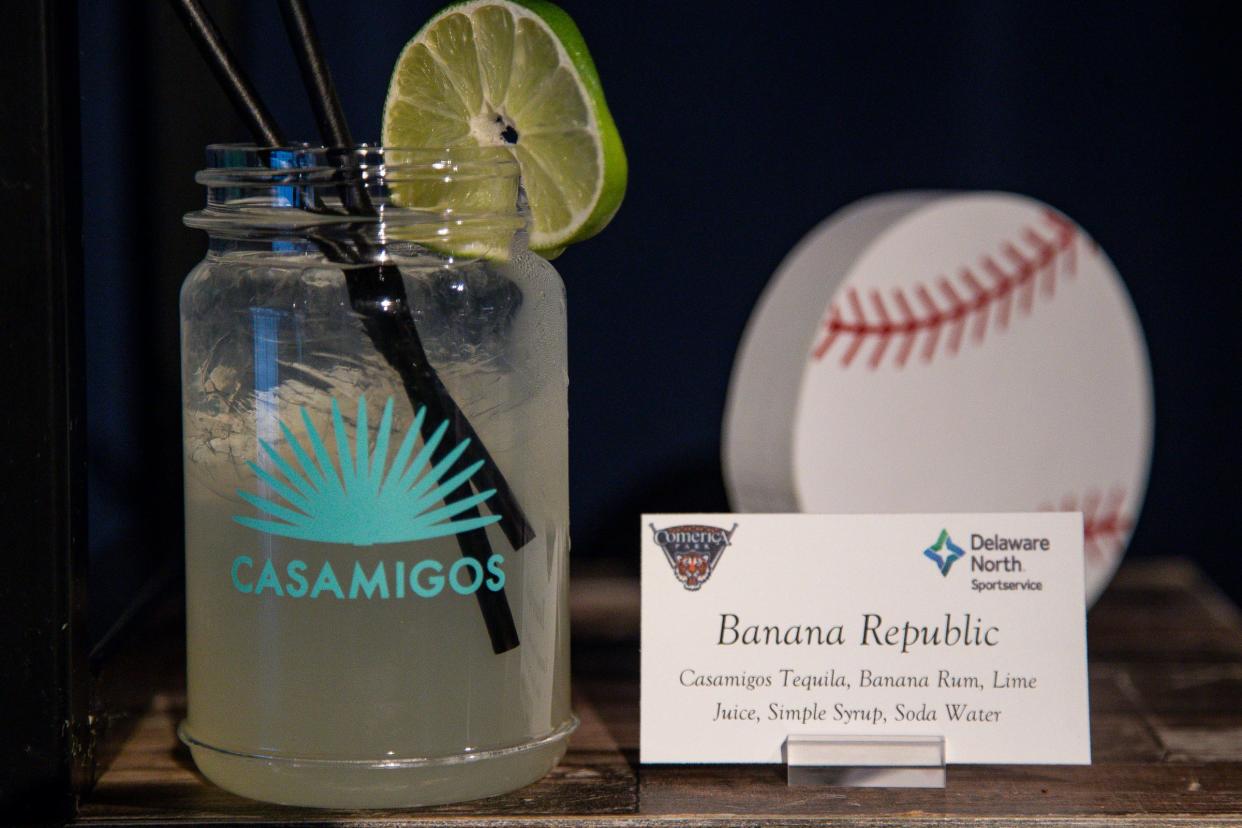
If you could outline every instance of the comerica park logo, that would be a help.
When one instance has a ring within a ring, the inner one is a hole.
[[[719,561],[725,548],[731,545],[731,539],[737,527],[736,522],[730,530],[704,525],[683,525],[658,530],[650,523],[655,542],[662,548],[674,574],[687,590],[697,591],[711,575]]]
[[[940,571],[942,575],[947,577],[952,564],[964,555],[964,550],[955,544],[946,530],[942,529],[936,542],[923,551],[923,555],[932,561]]]

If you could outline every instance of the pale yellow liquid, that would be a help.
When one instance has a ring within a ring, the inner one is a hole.
[[[260,800],[326,807],[395,807],[472,799],[520,787],[544,775],[562,755],[574,720],[570,711],[566,583],[568,546],[563,332],[549,355],[541,342],[524,370],[474,371],[445,364],[441,373],[518,496],[537,536],[514,552],[497,525],[486,528],[493,550],[504,556],[505,590],[522,644],[508,653],[494,654],[475,595],[459,595],[447,586],[433,598],[395,594],[395,563],[436,559],[447,569],[462,556],[454,537],[365,547],[287,539],[239,525],[232,517],[257,515],[234,491],[261,491],[245,460],[261,461],[256,432],[291,456],[274,423],[282,419],[301,438],[299,405],[306,405],[322,435],[332,435],[325,402],[335,395],[353,433],[357,389],[367,395],[372,439],[386,397],[395,397],[394,441],[408,429],[413,413],[404,393],[360,335],[356,346],[363,369],[325,375],[323,388],[306,387],[304,374],[288,370],[289,381],[249,397],[231,410],[191,404],[198,398],[187,388],[186,455],[188,717],[182,728],[200,770],[222,787]],[[231,569],[239,554],[255,561],[238,574],[244,584],[255,584],[265,561],[272,560],[283,587],[289,586],[286,565],[295,558],[306,562],[305,576],[312,585],[324,561],[330,562],[347,597],[356,560],[370,573],[379,560],[385,564],[390,596],[341,600],[325,591],[316,598],[246,594],[236,590]],[[229,379],[187,347],[187,382],[221,384]],[[515,335],[557,320],[558,304],[547,319],[518,318]],[[250,333],[239,315],[241,346]],[[541,306],[527,301],[523,315]]]

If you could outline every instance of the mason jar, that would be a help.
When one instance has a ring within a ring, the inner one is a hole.
[[[204,776],[231,792],[271,802],[326,807],[393,807],[467,800],[512,790],[538,779],[558,762],[576,723],[569,706],[567,583],[568,547],[566,322],[563,284],[552,265],[526,248],[527,215],[516,165],[505,149],[271,148],[209,146],[207,167],[196,178],[207,190],[207,206],[185,220],[209,235],[208,255],[186,278],[181,293],[186,542],[188,712],[179,732]]]

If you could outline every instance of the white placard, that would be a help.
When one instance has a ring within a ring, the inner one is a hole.
[[[645,515],[642,519],[642,590],[641,761],[648,763],[778,763],[788,735],[944,735],[949,763],[1086,764],[1090,760],[1081,513],[828,515]]]

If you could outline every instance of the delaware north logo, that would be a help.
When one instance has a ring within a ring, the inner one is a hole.
[[[964,555],[964,550],[955,544],[945,529],[942,529],[936,542],[922,553],[935,564],[943,576],[947,576],[953,563]]]
[[[658,530],[650,523],[655,542],[662,548],[675,576],[687,590],[694,591],[700,589],[713,572],[725,548],[731,544],[731,539],[737,527],[736,522],[730,530],[704,525],[681,525]]]
[[[251,461],[246,462],[257,478],[260,494],[238,490],[238,496],[258,510],[263,517],[233,516],[236,523],[268,534],[304,540],[364,546],[424,540],[474,530],[502,520],[499,515],[481,516],[476,509],[496,492],[492,488],[455,500],[449,500],[484,465],[482,459],[451,473],[470,443],[466,438],[433,463],[448,428],[447,420],[439,425],[415,454],[415,443],[426,416],[426,407],[419,409],[392,459],[388,460],[392,440],[393,398],[387,399],[375,437],[374,447],[370,445],[366,399],[359,397],[352,442],[336,399],[330,400],[335,447],[335,459],[304,407],[300,413],[306,436],[300,441],[284,421],[279,426],[291,456],[286,458],[264,439],[258,441],[270,464],[270,471]],[[452,519],[464,512],[471,515],[463,520]]]

